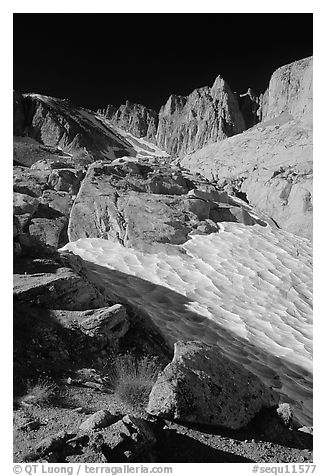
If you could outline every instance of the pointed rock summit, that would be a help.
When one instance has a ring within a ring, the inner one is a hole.
[[[182,156],[188,153],[201,148],[205,145],[214,142],[219,141],[243,131],[246,127],[235,95],[221,76],[218,76],[214,82],[213,86],[196,89],[188,96],[170,96],[166,104],[160,109],[158,127],[156,137],[157,144],[169,152],[172,156]]]

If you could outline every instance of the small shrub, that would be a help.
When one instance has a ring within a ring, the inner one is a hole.
[[[50,404],[51,402],[57,394],[57,388],[56,384],[46,379],[39,379],[35,384],[29,382],[27,388],[27,394],[20,399],[20,404],[27,405],[44,406]]]
[[[149,395],[153,386],[156,381],[160,368],[156,357],[149,356],[145,356],[138,359],[132,354],[126,354],[124,355],[118,355],[111,364],[107,379],[114,391],[121,401],[130,405],[133,409],[144,410],[147,405]]]

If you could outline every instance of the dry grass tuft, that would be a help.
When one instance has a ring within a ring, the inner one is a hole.
[[[118,355],[110,365],[110,369],[107,376],[107,381],[122,402],[126,403],[136,410],[145,410],[148,402],[148,398],[152,388],[157,378],[159,371],[161,370],[156,357],[150,356],[145,356],[138,359],[133,355],[128,353],[124,355]]]
[[[50,404],[54,398],[57,395],[58,389],[56,384],[46,379],[40,379],[35,383],[28,382],[27,391],[26,395],[20,398],[19,402],[21,405],[28,406],[32,405],[42,407]]]

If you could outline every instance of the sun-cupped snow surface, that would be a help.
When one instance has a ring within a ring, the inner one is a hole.
[[[158,251],[154,253],[146,253],[101,239],[86,238],[68,244],[63,248],[71,251],[87,261],[85,265],[89,276],[107,288],[108,294],[148,314],[161,331],[173,341],[178,339],[199,340],[219,346],[222,353],[260,377],[265,383],[279,392],[282,401],[290,402],[294,408],[296,417],[301,424],[312,425],[312,254],[310,241],[272,227],[248,226],[236,223],[223,223],[221,232],[208,235],[194,235],[185,244],[171,247],[172,251]]]

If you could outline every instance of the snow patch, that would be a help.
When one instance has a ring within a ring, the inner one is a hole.
[[[126,131],[111,124],[111,122],[103,117],[104,116],[96,115],[97,119],[105,124],[109,127],[117,132],[123,139],[129,143],[131,147],[135,150],[137,157],[141,158],[142,157],[147,158],[148,156],[155,157],[162,157],[167,158],[171,156],[168,153],[161,149],[159,147],[143,138],[137,138],[130,133]]]
[[[175,251],[167,254],[162,251],[150,254],[97,238],[80,239],[65,246],[62,250],[70,250],[85,260],[88,274],[101,282],[118,301],[127,303],[149,315],[153,321],[172,342],[181,339],[191,340],[195,339],[219,346],[221,352],[258,376],[267,385],[279,392],[282,401],[290,402],[294,408],[296,418],[304,425],[312,425],[312,249],[308,240],[271,227],[249,226],[224,222],[220,233],[207,235],[193,235],[185,244],[173,247]]]

